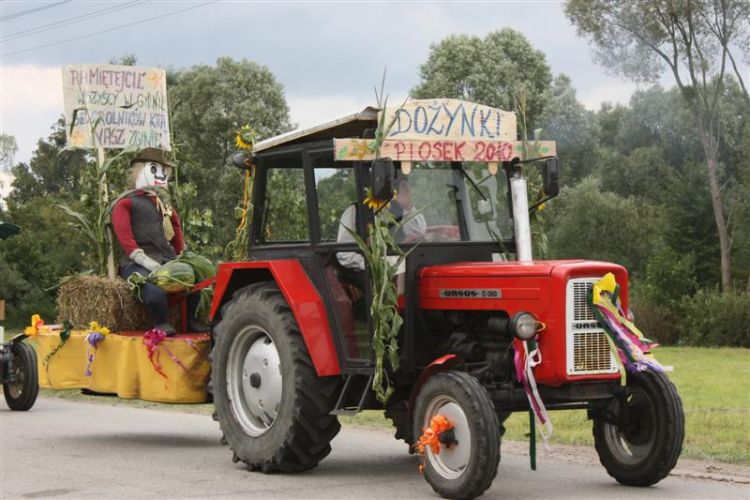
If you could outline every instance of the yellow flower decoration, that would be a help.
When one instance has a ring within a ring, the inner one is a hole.
[[[391,200],[382,200],[374,197],[370,189],[368,189],[366,193],[365,199],[363,200],[363,204],[369,208],[373,210],[379,210]]]
[[[236,133],[235,142],[235,146],[239,149],[248,151],[252,151],[257,137],[256,133],[249,124],[244,124]]]
[[[151,87],[156,87],[160,82],[161,81],[160,74],[155,71],[150,71],[152,72],[149,72],[145,79]]]
[[[31,325],[25,328],[24,334],[31,337],[36,336],[39,332],[40,329],[44,326],[44,322],[38,314],[34,314],[31,319]]]
[[[75,129],[72,133],[70,137],[70,142],[75,146],[82,145],[85,141],[85,137],[83,133],[79,130]]]
[[[350,154],[351,156],[355,157],[360,160],[364,159],[365,156],[369,155],[371,151],[368,145],[366,140],[356,141],[358,140],[352,140],[352,150]]]
[[[111,331],[106,327],[101,326],[97,321],[91,321],[89,326],[89,330],[93,332],[98,332],[105,336],[111,333]]]

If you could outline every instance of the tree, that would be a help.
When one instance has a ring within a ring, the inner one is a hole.
[[[638,278],[643,277],[653,248],[661,245],[663,241],[663,233],[666,226],[663,216],[657,207],[631,198],[623,198],[614,193],[602,191],[599,183],[593,176],[583,180],[574,187],[563,188],[559,197],[555,202],[549,234],[549,245],[553,258],[583,258],[616,262],[626,267],[630,273]]]
[[[452,98],[463,99],[507,110],[515,110],[517,100],[524,92],[526,96],[526,118],[530,124],[534,124],[544,108],[552,76],[544,54],[534,48],[522,34],[508,27],[488,34],[484,39],[466,35],[450,36],[432,46],[427,60],[420,68],[421,81],[410,93],[415,98]]]
[[[596,117],[593,113],[587,110],[577,99],[575,90],[572,86],[570,78],[565,75],[558,75],[554,80],[548,92],[547,102],[538,121],[544,137],[548,137],[552,140],[556,141],[558,153],[564,174],[562,178],[564,185],[571,185],[586,176],[592,171],[598,160],[596,148],[598,142]]]
[[[227,166],[235,149],[234,142],[237,129],[246,123],[251,125],[261,140],[291,129],[289,114],[282,87],[268,68],[244,59],[239,61],[224,57],[217,60],[216,67],[199,65],[186,70],[168,72],[168,81],[171,109],[171,128],[174,134],[173,146],[180,166],[177,173],[180,183],[189,182],[197,188],[197,198],[190,201],[191,211],[186,213],[180,205],[182,219],[200,221],[204,225],[213,223],[209,220],[215,215],[214,232],[219,235],[211,245],[204,244],[202,250],[217,255],[222,247],[234,237],[236,221],[231,214],[242,196],[242,172]]]
[[[15,138],[11,135],[0,133],[0,171],[9,169],[13,163],[15,155],[18,151],[18,147]]]
[[[719,103],[727,72],[732,71],[743,92],[743,103],[750,112],[750,97],[733,53],[736,43],[745,43],[750,29],[750,4],[744,0],[639,0],[628,2],[613,0],[567,0],[566,13],[581,34],[590,39],[595,46],[600,61],[607,66],[635,80],[654,80],[665,66],[670,70],[696,125],[703,150],[714,219],[720,242],[722,291],[730,291],[732,286],[731,261],[731,243],[719,179],[719,148],[720,140]]]
[[[14,176],[13,191],[9,197],[9,201],[19,204],[38,196],[57,196],[70,199],[79,197],[81,190],[81,177],[87,165],[87,157],[84,151],[70,151],[62,152],[65,147],[66,141],[64,121],[62,117],[51,127],[52,132],[46,140],[39,140],[29,164],[19,163],[11,170]]]

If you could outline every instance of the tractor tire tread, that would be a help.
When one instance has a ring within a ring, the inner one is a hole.
[[[425,466],[425,477],[436,492],[446,498],[461,500],[475,498],[483,494],[491,485],[497,474],[500,457],[500,444],[499,423],[495,409],[489,394],[476,378],[465,372],[449,370],[433,376],[423,386],[417,399],[415,415],[416,415],[414,434],[416,436],[421,434],[420,424],[425,403],[423,394],[429,395],[434,389],[460,392],[464,412],[468,417],[473,414],[477,425],[472,437],[477,443],[476,462],[468,466],[468,476],[452,482],[430,473],[429,466]]]
[[[313,468],[331,452],[330,442],[341,429],[336,416],[328,414],[333,406],[332,401],[339,383],[338,378],[322,378],[318,377],[306,348],[292,311],[275,283],[263,282],[245,287],[235,292],[232,299],[223,306],[221,312],[222,321],[214,329],[216,345],[212,353],[212,366],[217,367],[218,347],[229,333],[223,325],[223,320],[245,312],[250,304],[261,303],[279,320],[288,337],[294,367],[287,367],[295,382],[289,387],[294,387],[292,422],[274,453],[262,458],[252,456],[236,442],[238,437],[226,420],[234,417],[217,412],[219,422],[230,448],[251,471],[274,472],[300,472]],[[215,378],[212,372],[212,383]]]
[[[664,404],[664,408],[657,408],[657,416],[663,419],[662,435],[657,437],[658,441],[665,442],[668,446],[659,448],[639,464],[633,467],[622,466],[610,453],[604,435],[604,425],[611,425],[595,419],[593,429],[595,447],[600,459],[600,463],[604,466],[608,474],[624,485],[643,487],[652,486],[667,477],[676,464],[681,453],[684,439],[684,426],[685,422],[681,399],[674,385],[665,374],[649,370],[628,375],[629,380],[636,378],[640,386],[651,387],[660,404]]]

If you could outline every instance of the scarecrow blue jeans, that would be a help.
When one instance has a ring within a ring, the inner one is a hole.
[[[159,287],[151,283],[144,283],[140,289],[141,298],[148,310],[150,318],[154,326],[163,324],[168,322],[168,309],[167,294]],[[126,279],[134,273],[147,277],[150,273],[147,269],[137,264],[133,263],[122,269],[121,273],[122,277]]]

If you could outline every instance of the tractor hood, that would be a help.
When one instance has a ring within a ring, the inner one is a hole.
[[[551,260],[553,261],[511,262],[463,262],[423,267],[418,274],[419,302],[422,309],[506,310],[510,313],[528,307],[530,303],[536,304],[542,312],[564,296],[568,280],[579,278],[599,278],[610,272],[614,273],[623,293],[623,300],[627,301],[628,278],[626,269],[619,265],[605,262],[584,260]]]
[[[597,261],[575,260],[552,260],[548,261],[534,261],[526,263],[515,262],[463,262],[425,267],[420,270],[420,279],[438,277],[464,277],[468,278],[495,277],[514,277],[551,276],[554,269],[565,270],[585,270],[601,265],[612,266],[612,264]]]

